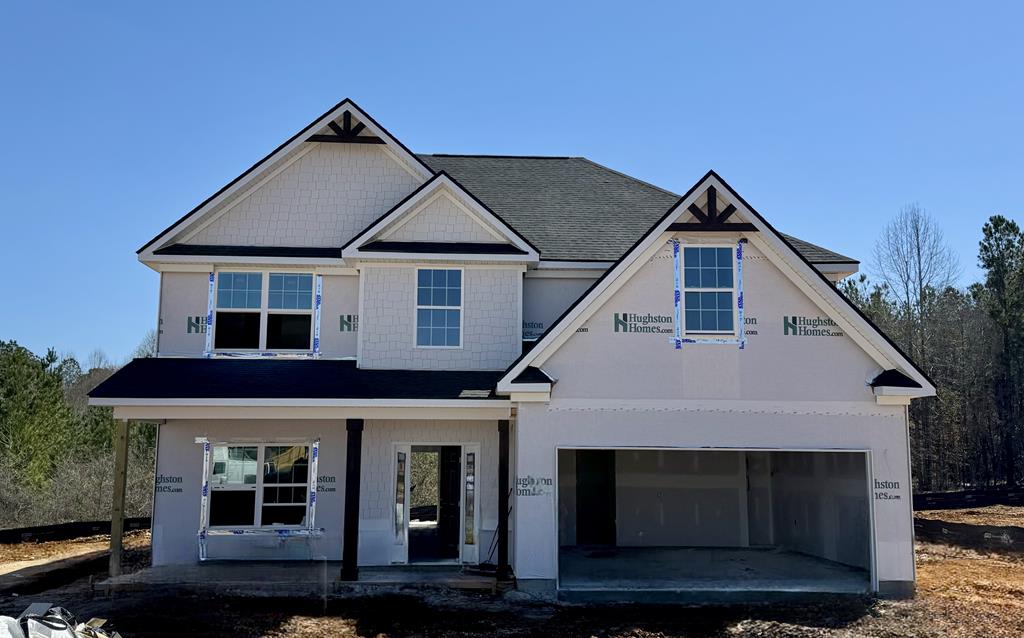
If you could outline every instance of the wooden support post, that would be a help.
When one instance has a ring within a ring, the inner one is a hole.
[[[343,531],[342,565],[340,579],[344,581],[358,581],[358,554],[360,503],[361,447],[364,419],[346,419],[347,437],[345,491]]]
[[[509,430],[510,425],[508,420],[499,420],[498,424],[499,438],[498,481],[498,508],[499,512],[498,529],[498,553],[497,576],[498,580],[506,580],[510,578],[511,572],[509,561],[509,502],[510,444],[509,440],[510,436]]]
[[[109,576],[114,577],[120,575],[122,570],[123,535],[125,514],[125,499],[127,472],[129,421],[120,419],[117,424],[114,440],[114,477],[109,566]]]

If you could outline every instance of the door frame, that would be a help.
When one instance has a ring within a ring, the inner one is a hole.
[[[403,530],[394,534],[391,556],[391,564],[410,564],[408,554],[409,545],[410,499],[412,452],[412,447],[460,447],[459,513],[460,527],[458,558],[437,561],[419,562],[415,564],[475,564],[479,562],[481,502],[481,444],[477,442],[441,442],[425,441],[407,442],[391,442],[391,473],[390,486],[392,519],[391,526],[396,527],[394,518],[397,513],[398,473],[398,454],[404,452],[406,456],[404,495]],[[474,453],[474,483],[473,544],[465,544],[466,503],[466,457],[468,453]]]

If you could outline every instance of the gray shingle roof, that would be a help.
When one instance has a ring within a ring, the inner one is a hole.
[[[418,155],[430,168],[447,172],[538,248],[544,260],[614,261],[620,257],[679,199],[679,195],[600,165],[581,157],[439,155]],[[815,245],[787,236],[791,243],[812,262],[831,261],[856,261]]]
[[[825,263],[859,263],[859,261],[787,234],[782,234],[785,239],[810,262],[822,264]]]

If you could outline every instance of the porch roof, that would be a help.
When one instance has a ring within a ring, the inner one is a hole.
[[[149,358],[133,360],[89,393],[91,399],[403,399],[488,400],[503,401],[493,393],[495,386],[504,371],[396,370],[359,369],[352,360]]]

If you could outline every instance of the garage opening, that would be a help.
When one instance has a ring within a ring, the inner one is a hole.
[[[871,556],[869,495],[866,452],[560,449],[558,453],[559,555],[559,589],[567,591],[615,592],[649,590],[701,593],[780,592],[866,593],[871,590]]]

